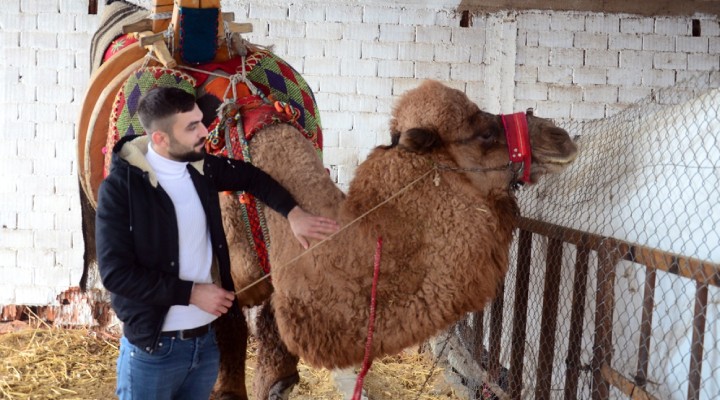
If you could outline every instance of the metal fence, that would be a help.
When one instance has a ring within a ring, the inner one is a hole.
[[[446,375],[460,385],[468,398],[557,399],[715,399],[720,393],[720,160],[720,72],[703,72],[672,88],[654,90],[648,98],[612,117],[595,121],[566,123],[564,128],[578,136],[579,159],[564,173],[517,193],[522,213],[511,254],[511,265],[500,297],[483,311],[472,315],[435,340],[436,350],[448,364]]]

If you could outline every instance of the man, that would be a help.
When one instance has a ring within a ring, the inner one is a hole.
[[[248,191],[276,211],[287,217],[294,234],[304,247],[308,248],[308,238],[321,239],[338,230],[338,224],[330,219],[311,215],[302,210],[288,192],[267,174],[250,164],[205,154],[204,146],[208,132],[202,122],[203,115],[191,94],[175,88],[154,88],[140,100],[138,114],[147,136],[125,136],[113,149],[111,172],[100,187],[96,223],[96,239],[99,268],[104,286],[110,291],[113,308],[124,324],[117,366],[117,393],[120,399],[208,399],[218,374],[219,354],[212,324],[213,320],[229,311],[240,312],[234,294],[227,243],[222,225],[218,195],[219,191]]]

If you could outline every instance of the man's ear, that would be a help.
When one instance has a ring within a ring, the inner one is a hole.
[[[150,134],[150,138],[152,142],[154,147],[158,147],[163,148],[168,146],[169,141],[168,136],[166,133],[159,130],[156,130],[151,133]]]

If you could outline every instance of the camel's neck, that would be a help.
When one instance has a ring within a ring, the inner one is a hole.
[[[347,201],[343,208],[349,216],[356,217],[366,212],[373,207],[382,203],[391,201],[401,204],[412,198],[417,200],[412,206],[437,203],[436,207],[443,207],[449,199],[469,206],[487,209],[494,212],[497,203],[502,205],[502,210],[498,210],[500,214],[508,213],[507,206],[515,211],[516,203],[506,186],[498,186],[482,185],[482,177],[468,177],[469,172],[436,169],[436,164],[451,165],[451,160],[439,156],[432,157],[407,152],[397,148],[387,149],[379,149],[374,150],[363,164],[359,166],[349,189]],[[399,198],[404,195],[404,200]]]

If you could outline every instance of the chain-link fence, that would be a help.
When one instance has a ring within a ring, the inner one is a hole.
[[[720,72],[699,74],[676,87],[654,91],[649,98],[612,117],[583,123],[569,122],[562,126],[577,137],[580,152],[577,160],[565,173],[548,178],[541,184],[523,189],[517,194],[523,215],[511,252],[511,264],[502,295],[481,313],[475,313],[436,340],[436,353],[443,349],[449,365],[447,375],[463,386],[468,398],[600,399],[609,398],[710,399],[720,396],[720,171]]]

